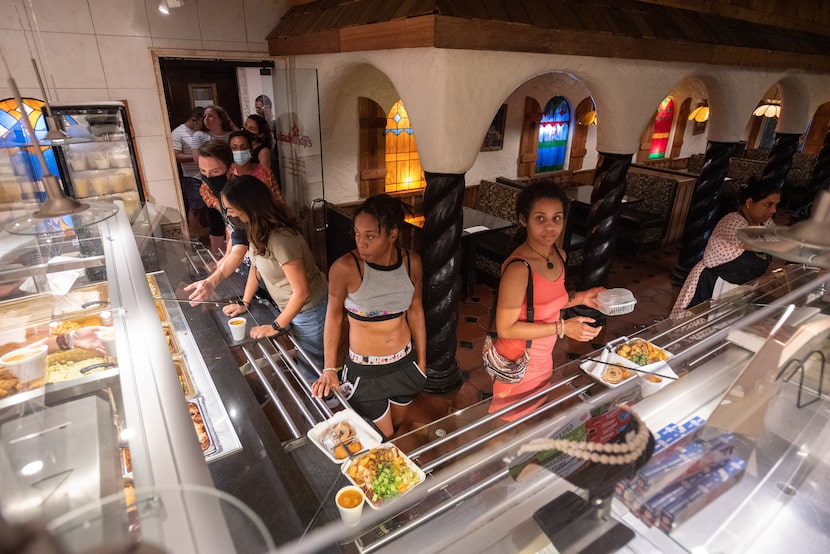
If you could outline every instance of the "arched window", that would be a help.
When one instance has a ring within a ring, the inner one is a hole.
[[[661,103],[656,116],[652,138],[651,145],[648,156],[649,159],[661,158],[665,158],[669,138],[673,122],[674,108],[672,99],[666,96]]]
[[[536,166],[536,173],[560,170],[564,168],[565,156],[570,128],[570,107],[566,99],[560,96],[555,96],[545,106],[539,126],[538,147]]]
[[[39,181],[42,177],[42,169],[38,162],[30,140],[21,121],[22,115],[14,98],[0,100],[0,146],[8,147],[13,169],[18,181]],[[23,98],[22,100],[30,123],[38,139],[43,139],[48,131],[41,109],[44,104],[42,100],[31,98]],[[52,175],[59,176],[55,154],[50,146],[41,146],[41,150],[47,163],[47,167]]]
[[[419,159],[416,143],[407,113],[400,99],[395,104],[388,114],[385,133],[386,139],[386,165],[385,192],[391,192],[423,188],[425,184],[425,180]]]

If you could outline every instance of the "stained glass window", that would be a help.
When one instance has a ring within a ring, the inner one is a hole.
[[[419,159],[416,143],[407,113],[400,99],[390,111],[387,117],[387,124],[385,132],[386,140],[386,167],[385,192],[392,192],[423,188],[425,184],[425,180]]]
[[[665,158],[669,138],[672,126],[674,111],[673,102],[670,97],[665,97],[661,103],[656,118],[652,138],[651,145],[648,156],[649,159],[661,158]]]
[[[26,131],[21,121],[22,115],[14,98],[0,100],[0,148],[4,149],[9,156],[14,173],[17,181],[39,181],[42,176],[42,171]],[[44,101],[31,98],[22,98],[24,108],[37,138],[42,139],[48,132],[44,117],[41,111]],[[40,146],[50,173],[56,176],[59,175],[55,154],[52,148],[48,146]]]
[[[570,128],[570,107],[566,99],[560,96],[555,96],[545,106],[539,126],[538,147],[536,166],[536,173],[560,170],[564,168],[565,157]]]

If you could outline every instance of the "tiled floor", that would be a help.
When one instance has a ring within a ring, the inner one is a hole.
[[[638,301],[635,310],[629,314],[608,318],[606,327],[592,344],[580,343],[566,339],[558,342],[554,351],[554,368],[589,352],[618,337],[631,334],[655,322],[666,318],[679,291],[679,286],[673,284],[668,275],[677,261],[678,248],[673,246],[640,255],[616,255],[608,281],[608,288],[623,287],[632,291]],[[458,390],[442,395],[421,393],[410,406],[400,432],[404,432],[428,423],[489,396],[492,391],[491,379],[482,368],[481,350],[489,322],[494,289],[482,284],[476,284],[474,296],[460,302],[459,309],[458,344],[456,354],[456,360],[462,372],[463,384]]]

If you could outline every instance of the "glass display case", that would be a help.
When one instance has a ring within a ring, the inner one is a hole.
[[[148,277],[123,203],[115,216],[84,229],[65,228],[29,237],[0,232],[0,313],[4,314],[0,327],[0,485],[4,492],[0,504],[5,521],[15,523],[36,519],[51,523],[51,529],[70,547],[130,540],[152,541],[176,552],[201,552],[222,544],[222,551],[263,552],[273,543],[268,535],[256,532],[263,524],[243,509],[235,516],[227,515],[234,504],[215,489],[198,433],[199,422],[211,422],[209,455],[224,456],[240,449],[226,412],[186,333],[171,328],[178,321],[159,298],[164,285],[154,276]],[[204,420],[194,417],[193,405],[204,412]]]
[[[699,306],[680,321],[666,320],[644,330],[638,335],[670,353],[668,365],[679,378],[655,390],[637,375],[616,387],[605,386],[587,374],[591,366],[582,357],[561,369],[565,377],[537,393],[547,401],[539,408],[515,407],[522,417],[510,418],[510,410],[492,413],[489,399],[392,440],[426,473],[426,481],[382,510],[365,509],[358,529],[341,526],[334,504],[334,492],[347,483],[337,465],[329,471],[320,471],[319,450],[310,444],[291,451],[315,470],[306,477],[323,482],[315,488],[321,508],[310,534],[284,551],[314,551],[328,545],[345,543],[361,552],[430,550],[487,552],[577,550],[604,543],[611,550],[678,552],[725,551],[782,550],[794,544],[803,552],[822,552],[830,533],[821,514],[830,494],[822,484],[828,480],[828,401],[823,383],[825,358],[830,354],[830,272],[791,264],[725,300]],[[742,477],[716,498],[705,498],[694,514],[665,531],[646,524],[614,494],[616,483],[634,475],[634,467],[621,468],[555,455],[529,469],[518,454],[519,448],[538,438],[578,437],[581,426],[590,435],[591,421],[619,403],[628,403],[654,434],[672,424],[683,425],[698,417],[705,421],[699,437],[730,433],[737,437],[732,454],[747,463]]]
[[[52,106],[52,111],[57,121],[72,138],[89,139],[85,142],[68,142],[55,148],[57,161],[64,186],[68,195],[78,199],[111,199],[116,196],[123,201],[130,220],[134,220],[145,198],[126,106],[120,102]]]

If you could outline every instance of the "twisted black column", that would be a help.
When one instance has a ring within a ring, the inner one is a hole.
[[[705,247],[716,223],[715,219],[718,209],[721,188],[729,169],[729,161],[738,143],[708,142],[703,168],[694,189],[681,241],[681,248],[676,266],[670,274],[673,279],[683,282],[693,266],[702,258]]]
[[[830,190],[830,132],[828,132],[825,137],[822,148],[819,154],[811,176],[808,182],[805,197],[805,205],[799,208],[791,221],[792,222],[804,220],[810,217],[812,204],[820,190]]]
[[[776,183],[780,188],[783,184],[785,178],[791,167],[794,153],[796,152],[801,135],[797,134],[777,133],[766,163],[761,176],[762,180]]]
[[[442,174],[425,172],[426,186],[424,196],[424,210],[425,214],[423,263],[424,267],[423,298],[427,335],[427,380],[424,390],[431,393],[444,393],[457,388],[461,385],[461,374],[455,359],[457,336],[459,283],[461,254],[462,206],[465,183],[463,174]]]
[[[592,204],[587,223],[588,232],[583,250],[583,259],[580,269],[579,278],[576,284],[578,290],[586,290],[593,287],[606,285],[611,266],[616,243],[619,212],[626,185],[626,175],[631,163],[632,154],[612,154],[600,153],[601,157],[596,169],[591,200]],[[599,326],[605,324],[605,316],[596,310],[585,306],[574,306],[571,311],[575,314],[594,318]]]

